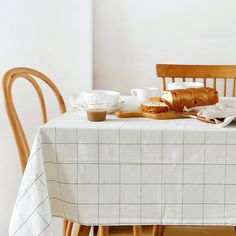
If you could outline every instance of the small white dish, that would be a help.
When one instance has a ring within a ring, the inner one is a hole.
[[[171,83],[167,84],[167,86],[168,90],[181,89],[193,88],[197,88],[204,87],[204,84],[201,82],[181,82],[179,83]]]
[[[110,114],[114,113],[114,112],[118,111],[124,107],[124,102],[121,102],[119,103],[115,106],[107,107],[107,113]],[[76,109],[81,110],[86,110],[87,106],[82,104],[78,104],[76,108]]]

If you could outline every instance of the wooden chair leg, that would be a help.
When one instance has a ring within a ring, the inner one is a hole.
[[[91,226],[88,226],[76,224],[76,227],[74,236],[89,236],[90,230],[91,230]]]
[[[159,227],[159,236],[163,236],[164,235],[165,227],[166,226],[162,225]]]
[[[136,236],[141,236],[142,234],[142,226],[140,225],[133,225],[133,235]]]
[[[63,229],[62,236],[66,236],[66,233],[68,222],[69,221],[65,220],[63,222]]]
[[[109,226],[99,226],[99,227],[98,231],[97,236],[109,236]]]
[[[236,225],[234,228],[234,229],[236,233]]]
[[[153,228],[152,232],[152,236],[158,236],[159,230],[159,225],[154,225]]]
[[[68,222],[66,232],[66,236],[71,236],[73,226],[73,222]]]
[[[164,225],[154,225],[153,227],[152,236],[163,236],[164,235],[165,227]]]

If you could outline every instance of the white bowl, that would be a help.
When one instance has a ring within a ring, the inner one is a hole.
[[[80,99],[81,103],[85,105],[87,104],[96,103],[106,103],[108,107],[118,106],[117,105],[120,97],[120,93],[115,91],[103,90],[89,90],[81,92]]]
[[[167,86],[168,90],[179,89],[193,88],[197,88],[204,87],[204,84],[200,82],[183,82],[179,83],[169,83]]]

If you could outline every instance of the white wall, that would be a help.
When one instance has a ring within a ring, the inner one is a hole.
[[[57,84],[65,99],[69,93],[92,87],[92,72],[91,68],[92,64],[91,29],[91,11],[92,9],[90,0],[55,0],[51,1],[45,0],[36,1],[28,0],[0,0],[0,30],[1,34],[0,41],[0,77],[7,70],[12,67],[19,66],[25,66],[37,69],[47,75]],[[18,190],[21,178],[21,172],[15,145],[11,131],[3,107],[3,101],[2,94],[0,91],[0,181],[0,220],[1,224],[0,229],[0,236],[4,236],[8,235],[8,225],[13,206]],[[31,144],[40,120],[37,100],[33,91],[26,83],[17,82],[14,90],[18,110],[26,128]],[[51,117],[56,115],[55,101],[50,97],[48,103],[48,107],[51,112]],[[50,94],[47,90],[46,97]]]
[[[215,64],[236,64],[236,29],[235,25],[236,19],[236,0],[230,0],[134,0],[94,0],[94,69],[95,87],[99,89],[112,89],[120,91],[124,93],[128,93],[132,87],[155,86],[159,86],[160,81],[156,81],[155,68],[155,64],[160,63]]]

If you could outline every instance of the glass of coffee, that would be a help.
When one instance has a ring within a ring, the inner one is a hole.
[[[107,108],[107,104],[105,103],[97,103],[95,104],[87,104],[87,117],[89,121],[97,122],[106,120]]]

